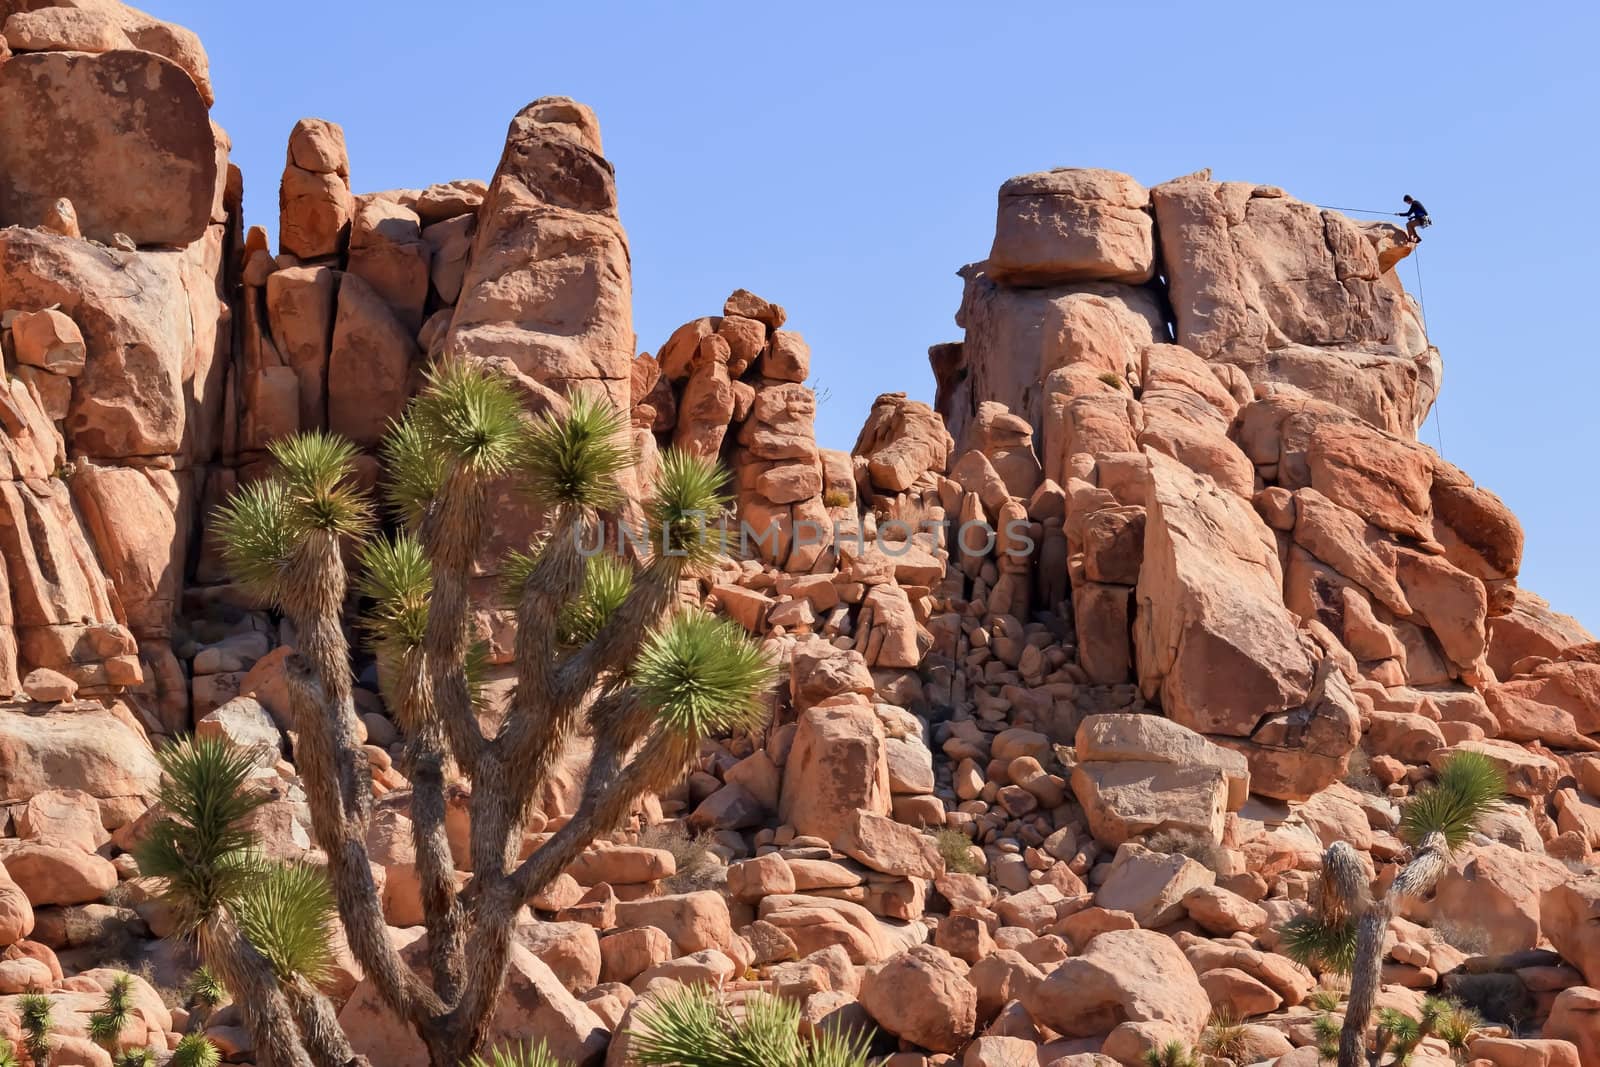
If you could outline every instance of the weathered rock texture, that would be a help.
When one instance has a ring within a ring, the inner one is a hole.
[[[110,0],[0,1],[0,817],[0,996],[38,985],[54,1000],[62,1042],[79,1040],[116,954],[179,987],[188,967],[129,857],[158,782],[155,747],[184,732],[226,738],[250,753],[268,800],[256,817],[270,855],[318,862],[293,757],[286,666],[295,636],[230,584],[205,519],[296,431],[331,430],[359,445],[364,484],[382,475],[378,441],[438,358],[478,361],[512,378],[533,415],[587,392],[627,412],[640,461],[624,482],[635,501],[666,446],[721,459],[731,474],[730,555],[679,592],[757,634],[784,671],[766,730],[707,742],[684,782],[642,802],[630,827],[589,850],[539,899],[521,927],[496,1038],[542,1037],[575,1063],[623,1062],[635,1006],[676,981],[715,984],[733,1001],[771,992],[802,1004],[802,1027],[860,1028],[894,1065],[1132,1065],[1171,1039],[1193,1044],[1213,1013],[1246,1017],[1251,1061],[1310,1062],[1312,974],[1280,953],[1279,926],[1308,907],[1323,846],[1349,841],[1382,885],[1402,858],[1397,808],[1456,750],[1481,751],[1506,771],[1511,798],[1452,860],[1433,899],[1409,905],[1387,931],[1384,1004],[1415,1011],[1422,992],[1495,987],[1541,1042],[1482,1037],[1471,1049],[1491,1063],[1576,1063],[1599,1048],[1600,644],[1517,583],[1523,534],[1503,502],[1415,439],[1439,386],[1441,363],[1393,269],[1410,249],[1394,226],[1358,224],[1269,187],[1190,176],[1148,189],[1115,171],[1062,169],[1003,184],[989,259],[962,268],[961,340],[932,349],[937,403],[879,395],[849,452],[818,447],[810,350],[778,304],[743,289],[641,354],[633,334],[628,243],[594,113],[567,97],[542,97],[515,115],[491,178],[365,193],[337,122],[307,117],[288,131],[274,256],[264,228],[245,229],[226,137],[211,124],[207,58],[193,35]],[[377,801],[369,840],[394,941],[421,962],[421,902],[400,726],[385,707],[363,649],[356,694]],[[422,1050],[341,949],[329,986],[355,1047],[382,1063],[421,1063]],[[542,785],[527,823],[530,850],[574,810],[589,748],[580,738]],[[506,675],[514,643],[487,563],[477,579],[492,675]],[[492,508],[495,558],[538,533],[509,491]],[[447,824],[458,864],[468,856],[463,782],[451,784]],[[152,990],[141,1036],[165,1050],[176,1027]],[[236,1063],[252,1055],[225,1011],[207,1025]]]

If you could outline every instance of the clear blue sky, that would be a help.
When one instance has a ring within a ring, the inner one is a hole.
[[[570,94],[597,109],[633,248],[635,323],[641,349],[654,351],[679,322],[715,311],[739,285],[782,303],[814,349],[813,375],[831,394],[818,415],[822,442],[848,449],[875,394],[898,389],[931,400],[927,344],[956,339],[957,267],[987,255],[999,182],[1014,174],[1068,164],[1121,169],[1150,184],[1209,165],[1217,177],[1276,184],[1313,203],[1398,210],[1403,192],[1423,198],[1436,220],[1420,255],[1429,325],[1446,363],[1441,426],[1427,425],[1423,437],[1513,507],[1528,532],[1523,582],[1600,632],[1600,571],[1594,565],[1597,439],[1593,259],[1600,242],[1593,200],[1599,23],[1592,4],[975,4],[969,3],[419,2],[148,0],[152,12],[196,29],[209,49],[221,121],[245,174],[247,221],[276,229],[276,190],[289,130],[299,116],[324,116],[345,126],[358,192],[492,174],[509,117],[538,95]]]

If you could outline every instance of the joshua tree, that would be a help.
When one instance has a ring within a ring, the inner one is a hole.
[[[599,835],[618,829],[641,794],[668,788],[680,779],[704,736],[759,724],[774,670],[739,628],[697,612],[671,612],[681,577],[716,554],[706,526],[726,507],[725,476],[714,463],[670,451],[661,455],[644,515],[652,551],[624,561],[587,552],[601,540],[601,514],[626,504],[618,480],[632,464],[625,420],[606,405],[578,396],[565,408],[530,422],[508,382],[465,363],[439,366],[385,443],[386,489],[403,528],[391,537],[374,537],[375,509],[353,484],[354,447],[325,433],[296,436],[273,447],[277,474],[244,488],[222,511],[218,530],[235,578],[281,610],[295,629],[297,652],[285,666],[297,735],[296,758],[332,890],[352,953],[386,1004],[419,1034],[435,1067],[455,1067],[479,1052],[506,974],[515,915]],[[359,541],[360,591],[371,603],[364,622],[377,656],[382,688],[406,738],[401,765],[411,782],[411,817],[427,934],[427,980],[407,965],[388,937],[365,843],[371,807],[370,768],[357,740],[351,654],[342,619],[351,591],[344,548]],[[469,582],[484,545],[491,489],[516,483],[544,512],[544,535],[502,566],[517,618],[516,685],[501,723],[487,733],[476,716]],[[269,932],[235,923],[226,933],[244,946],[217,957],[249,960],[250,968],[218,968],[236,1001],[252,1003],[257,1041],[271,1028],[297,1050],[278,1067],[344,1067],[351,1059],[326,1001],[306,982],[270,965],[257,940]],[[529,804],[571,735],[585,722],[595,747],[577,813],[530,855],[518,861]],[[471,890],[459,895],[444,823],[446,778],[456,773],[470,782]],[[254,996],[270,980],[273,1003]]]
[[[132,977],[124,973],[115,978],[108,989],[102,1006],[90,1015],[87,1031],[89,1038],[96,1044],[114,1054],[117,1042],[132,1013]]]
[[[1443,874],[1452,852],[1465,841],[1478,822],[1504,795],[1504,779],[1498,768],[1482,754],[1465,751],[1457,753],[1440,769],[1436,783],[1419,791],[1403,808],[1399,835],[1413,848],[1411,859],[1399,870],[1387,892],[1374,900],[1356,850],[1343,841],[1333,843],[1324,855],[1318,912],[1292,920],[1284,929],[1284,950],[1300,962],[1352,975],[1339,1046],[1338,1067],[1360,1067],[1366,1057],[1366,1033],[1380,985],[1384,936],[1402,898],[1425,895]],[[1380,1033],[1378,1057],[1382,1057],[1386,1040]]]
[[[702,985],[677,989],[646,1005],[639,1013],[638,1027],[629,1032],[631,1061],[641,1067],[867,1067],[867,1035],[852,1038],[832,1030],[822,1030],[809,1042],[798,1035],[799,1004],[770,996],[754,996],[745,1002],[740,1012],[733,1011],[715,991]]]
[[[331,1006],[310,986],[327,967],[333,907],[327,881],[316,869],[270,862],[256,854],[256,840],[244,823],[265,798],[246,787],[255,769],[250,756],[215,738],[182,740],[157,754],[164,774],[156,799],[162,814],[136,852],[142,875],[162,880],[163,894],[183,932],[194,937],[208,969],[191,981],[191,1001],[208,1006],[219,999],[212,974],[221,976],[242,1008],[258,1048],[277,1067],[307,1067],[355,1059],[337,1028],[314,1027],[315,1020],[333,1017]],[[303,1047],[295,1038],[297,1022],[310,1034]],[[96,1016],[109,1031],[111,1016],[103,1010]]]
[[[50,1039],[54,1026],[52,1001],[44,993],[28,992],[19,997],[18,1004],[23,1047],[34,1067],[48,1067],[52,1053]]]

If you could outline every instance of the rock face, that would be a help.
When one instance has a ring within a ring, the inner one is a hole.
[[[1168,290],[1174,312],[1177,342],[1207,359],[1220,359],[1241,367],[1252,381],[1288,385],[1331,401],[1382,428],[1410,435],[1421,424],[1439,390],[1438,353],[1429,347],[1419,314],[1379,255],[1383,230],[1369,231],[1336,213],[1295,200],[1276,187],[1213,181],[1198,174],[1156,186],[1151,193],[1164,262],[1171,265]]]
[[[1114,171],[1059,168],[1003,184],[988,259],[961,269],[960,340],[930,349],[936,403],[889,391],[873,400],[849,452],[818,446],[811,349],[778,303],[740,288],[641,354],[633,333],[628,242],[594,113],[564,97],[539,98],[514,116],[492,179],[366,191],[336,120],[306,117],[287,131],[276,250],[239,216],[242,182],[214,125],[206,57],[193,35],[110,0],[0,0],[0,956],[0,994],[40,986],[56,1005],[61,1062],[108,1062],[83,1037],[112,950],[165,976],[181,966],[131,858],[159,783],[158,746],[189,731],[246,749],[267,802],[254,815],[271,856],[321,863],[298,775],[288,688],[295,635],[231,584],[208,527],[216,505],[269,469],[272,446],[299,431],[328,430],[356,443],[361,486],[385,474],[380,439],[438,359],[474,360],[512,378],[530,415],[561,410],[581,392],[625,411],[638,463],[621,477],[630,514],[669,446],[727,467],[737,550],[679,584],[677,600],[734,618],[784,670],[765,729],[705,741],[685,777],[572,862],[519,921],[510,982],[489,1029],[496,1041],[543,1037],[565,1062],[622,1063],[638,1006],[677,983],[711,983],[736,1011],[759,993],[797,1002],[803,1028],[878,1029],[895,1063],[1132,1065],[1173,1040],[1192,1047],[1214,1014],[1248,1016],[1249,1061],[1311,1062],[1307,1001],[1320,977],[1285,957],[1281,927],[1312,899],[1321,850],[1344,840],[1382,886],[1406,854],[1397,834],[1403,807],[1457,752],[1479,752],[1504,771],[1511,797],[1451,859],[1433,895],[1396,915],[1385,942],[1383,1003],[1414,1010],[1419,996],[1496,983],[1518,994],[1516,1020],[1544,1039],[1478,1038],[1473,1052],[1495,1063],[1586,1062],[1596,1047],[1600,820],[1600,647],[1584,628],[1517,584],[1524,537],[1505,503],[1415,439],[1439,386],[1440,360],[1394,270],[1409,249],[1392,226],[1356,224],[1270,187],[1191,176],[1148,188]],[[367,836],[389,935],[415,967],[426,961],[404,736],[359,650],[356,701],[375,798]],[[425,1054],[342,950],[328,991],[355,1046],[376,1064],[422,1063]],[[488,647],[487,716],[498,714],[516,644],[487,554],[474,577],[475,633]],[[577,811],[590,745],[580,737],[538,788],[525,843],[533,849]],[[492,552],[530,547],[538,524],[508,489],[491,499]],[[446,837],[468,885],[470,781],[446,787]],[[154,992],[145,1034],[161,1050],[177,1040]],[[208,1031],[241,1063],[255,1056],[221,1014]]]
[[[598,391],[621,409],[628,409],[632,359],[631,292],[627,240],[620,224],[612,168],[600,153],[598,125],[590,109],[565,98],[544,98],[529,105],[513,119],[499,166],[486,194],[477,231],[444,347],[450,356],[511,361],[517,372],[541,384],[563,390],[581,387]]]

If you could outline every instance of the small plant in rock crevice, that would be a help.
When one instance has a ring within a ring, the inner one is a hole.
[[[984,870],[984,865],[977,860],[972,851],[972,841],[966,834],[958,829],[948,827],[939,829],[933,834],[939,852],[944,861],[946,870],[952,873],[980,875]]]

